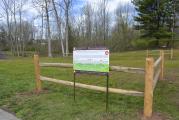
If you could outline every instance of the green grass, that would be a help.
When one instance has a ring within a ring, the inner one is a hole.
[[[109,111],[107,114],[105,111],[105,93],[84,89],[77,88],[76,93],[76,102],[74,102],[73,97],[73,88],[68,86],[60,85],[48,82],[43,82],[44,93],[37,95],[33,93],[35,86],[34,74],[33,57],[28,58],[12,58],[5,60],[0,60],[0,104],[1,108],[6,108],[13,112],[20,118],[24,120],[139,120],[141,116],[139,114],[143,109],[143,97],[135,97],[116,94],[110,94],[109,99]],[[159,81],[155,90],[154,97],[154,106],[153,111],[159,113],[167,117],[171,120],[179,120],[179,77],[178,73],[179,69],[179,51],[175,52],[174,60],[169,60],[166,55],[165,70],[165,81]],[[142,91],[144,90],[144,75],[133,74],[117,72],[111,72],[110,77],[109,86],[111,87]],[[123,66],[144,68],[145,64],[145,51],[136,51],[132,52],[116,53],[110,56],[110,64]],[[41,71],[42,75],[54,78],[66,80],[73,81],[73,70],[68,68],[42,68]],[[82,75],[77,77],[77,82],[95,85],[104,86],[106,82],[105,77],[99,76]],[[43,62],[57,62],[72,63],[72,57],[58,58],[47,58],[43,57],[40,61]]]

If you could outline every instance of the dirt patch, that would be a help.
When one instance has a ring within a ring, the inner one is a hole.
[[[139,117],[140,115],[141,120],[171,120],[167,115],[160,113],[154,113],[153,112],[152,117],[148,118],[146,118],[143,116],[143,112],[139,112]]]
[[[179,69],[177,68],[174,69],[174,68],[170,70],[167,70],[166,72],[165,79],[170,82],[177,82],[179,80],[177,80],[179,77],[178,73]]]
[[[170,98],[172,104],[174,104],[177,108],[179,111],[179,92],[175,92],[177,93],[172,94]]]
[[[40,92],[38,94],[36,90],[35,90],[28,92],[17,93],[16,95],[19,96],[30,96],[42,94],[46,94],[50,92],[49,91],[47,88],[42,88],[44,89]]]

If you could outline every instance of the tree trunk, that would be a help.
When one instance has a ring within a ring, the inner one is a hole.
[[[14,9],[13,13],[14,21],[14,25],[15,29],[14,34],[14,39],[16,47],[16,53],[18,57],[19,55],[19,49],[17,35],[17,28],[16,15],[16,2],[14,0]]]
[[[48,6],[48,2],[49,1],[45,0],[45,8],[47,20],[47,26],[48,36],[47,34],[48,40],[48,57],[52,57],[51,44],[51,35],[50,26],[49,19]]]
[[[66,56],[68,56],[69,52],[69,44],[68,46],[69,38],[69,22],[68,9],[65,14],[66,14],[66,23],[65,32],[66,46]]]
[[[65,39],[66,41],[65,40],[66,46],[66,56],[68,56],[69,52],[69,12],[71,1],[69,0],[64,0],[65,6],[65,19],[66,23],[65,30]]]
[[[55,4],[54,0],[52,0],[54,10],[57,24],[58,26],[59,34],[59,38],[61,43],[62,55],[64,56],[65,55],[64,52],[64,46],[63,41],[61,35],[61,23],[59,19],[58,15]]]

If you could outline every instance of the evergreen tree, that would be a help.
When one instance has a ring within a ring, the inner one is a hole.
[[[142,34],[141,37],[150,37],[154,38],[158,40],[157,43],[158,44],[159,39],[164,39],[169,38],[172,36],[172,32],[171,30],[173,22],[173,8],[175,4],[174,0],[133,0],[133,4],[135,5],[135,8],[138,13],[138,15],[133,19],[139,24],[134,27],[139,30],[142,30]]]

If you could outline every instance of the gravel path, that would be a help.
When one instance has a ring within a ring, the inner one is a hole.
[[[0,110],[0,120],[21,120],[17,118],[13,115],[1,109]]]

